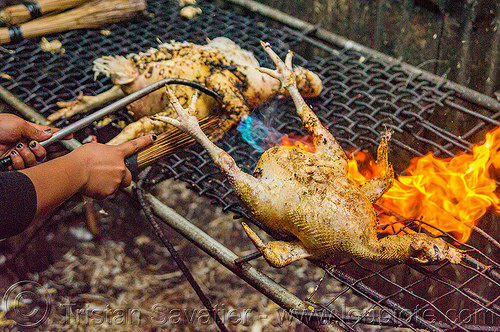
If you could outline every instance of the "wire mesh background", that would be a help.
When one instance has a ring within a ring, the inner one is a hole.
[[[49,115],[57,109],[56,102],[70,100],[80,94],[97,94],[111,87],[111,81],[102,77],[94,81],[91,61],[102,55],[136,53],[157,45],[158,41],[178,40],[205,43],[206,39],[224,35],[254,53],[263,66],[273,67],[267,56],[261,49],[259,40],[269,41],[282,57],[289,48],[295,51],[294,63],[319,73],[325,88],[319,97],[308,101],[319,116],[346,150],[367,149],[373,152],[382,133],[387,129],[393,130],[391,157],[398,171],[405,169],[410,158],[430,152],[448,157],[459,151],[466,151],[497,123],[498,113],[476,107],[456,98],[453,91],[444,89],[439,85],[405,73],[400,68],[349,50],[314,49],[308,36],[272,22],[263,23],[256,16],[229,8],[223,9],[210,2],[201,2],[202,14],[190,21],[180,17],[177,1],[149,1],[148,9],[149,15],[132,23],[111,25],[109,36],[97,30],[73,31],[53,36],[61,41],[65,50],[64,54],[43,53],[36,41],[25,40],[11,47],[15,53],[0,53],[1,74],[0,84],[43,115]],[[338,321],[346,330],[361,329],[362,323],[434,330],[496,330],[500,327],[499,280],[499,266],[477,252],[475,257],[484,263],[477,270],[466,265],[456,266],[449,264],[431,267],[400,265],[383,266],[365,263],[361,267],[351,260],[332,266],[325,266],[325,276],[308,301],[316,310],[298,313],[315,318]],[[152,185],[164,179],[173,177],[189,183],[193,189],[210,198],[227,210],[248,219],[245,210],[206,153],[195,145],[164,160],[155,166],[147,183]],[[258,111],[260,117],[282,132],[304,134],[291,101],[272,101],[271,106]],[[242,169],[251,173],[260,155],[242,139],[237,130],[232,130],[218,144],[233,157]],[[373,306],[346,313],[342,305],[359,296],[370,301]],[[329,282],[333,277],[344,285],[342,290],[332,290]],[[55,124],[62,126],[67,119]],[[126,116],[122,111],[117,118]],[[71,121],[84,116],[76,115]]]

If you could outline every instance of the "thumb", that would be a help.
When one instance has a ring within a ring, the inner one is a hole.
[[[147,135],[135,139],[131,141],[118,145],[119,148],[122,152],[124,156],[125,157],[129,156],[137,152],[143,148],[153,143],[156,139],[156,135]]]
[[[31,140],[39,141],[43,141],[51,137],[53,133],[49,132],[46,132],[42,130],[40,130],[31,125],[27,122],[24,123],[26,124],[22,127],[21,132],[22,137]]]

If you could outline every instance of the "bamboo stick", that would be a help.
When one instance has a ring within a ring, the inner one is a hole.
[[[18,5],[10,6],[0,11],[0,21],[7,25],[13,25],[25,22],[35,18],[32,15],[25,4],[20,4]],[[53,14],[67,9],[77,7],[91,0],[36,0],[32,2],[39,7],[39,14],[42,15],[49,13]]]
[[[52,16],[37,19],[20,25],[19,28],[23,38],[31,38],[59,32],[77,29],[98,28],[105,24],[118,22],[130,19],[140,12],[145,11],[146,7],[146,0],[94,0],[74,9]],[[12,41],[9,31],[10,28],[2,28],[0,31],[0,45],[8,43]]]
[[[192,137],[176,128],[172,128],[157,136],[158,137],[154,144],[138,152],[137,157],[137,164],[139,169],[142,169],[160,159],[175,153],[183,149],[188,145],[195,141]],[[217,117],[211,116],[199,121],[200,127],[206,135],[210,137],[216,131],[220,130]]]

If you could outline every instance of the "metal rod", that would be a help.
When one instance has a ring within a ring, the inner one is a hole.
[[[88,126],[93,122],[100,119],[113,112],[141,98],[150,93],[163,87],[168,84],[180,84],[190,86],[196,88],[209,95],[217,99],[218,95],[201,84],[197,82],[179,78],[165,78],[154,83],[119,100],[89,115],[84,118],[69,125],[57,132],[50,138],[40,143],[43,146],[47,146],[62,139],[66,136]]]
[[[339,269],[333,268],[322,262],[317,262],[317,265],[322,267],[327,273],[353,290],[360,293],[364,297],[370,300],[371,302],[376,303],[380,306],[384,306],[392,310],[396,313],[395,317],[400,319],[400,321],[405,321],[409,324],[408,319],[419,328],[424,328],[430,331],[443,331],[432,322],[428,321],[422,317],[414,315],[413,311],[400,305],[400,304],[393,300],[385,297],[385,296],[366,285],[361,281],[355,279]]]
[[[260,272],[248,263],[236,264],[235,262],[239,257],[234,253],[184,218],[150,194],[146,194],[145,197],[158,217],[198,247],[252,286],[264,295],[286,310],[294,309],[301,310],[306,309],[306,304],[264,274]],[[334,326],[323,324],[316,320],[307,319],[300,316],[295,316],[311,328],[318,331],[335,331],[339,329]]]
[[[175,84],[186,85],[200,90],[208,95],[217,99],[219,98],[217,93],[207,88],[200,83],[180,78],[165,78],[154,83],[119,100],[67,126],[56,132],[47,140],[40,142],[41,146],[45,147],[61,140],[68,135],[88,126],[93,122],[100,119],[137,100],[154,91],[159,89],[168,84]],[[13,104],[15,108],[20,110],[21,113],[38,123],[43,124],[48,124],[47,119],[25,104],[20,101],[8,91],[2,88],[3,96]],[[0,170],[6,169],[12,165],[12,159],[10,155],[0,159]],[[69,142],[73,149],[79,146]]]
[[[0,98],[7,104],[13,108],[22,115],[26,120],[42,125],[48,125],[49,121],[43,116],[14,96],[11,92],[4,88],[0,86]]]
[[[480,271],[494,280],[498,283],[500,283],[500,273],[493,268],[492,266],[488,266],[467,255],[465,255],[461,262],[476,270]]]
[[[248,255],[243,257],[239,257],[239,258],[235,260],[235,264],[240,265],[244,263],[258,258],[262,256],[263,255],[259,250]]]
[[[211,317],[215,322],[221,332],[228,332],[227,328],[208,298],[194,278],[190,271],[179,254],[165,234],[159,225],[155,217],[152,213],[150,208],[145,201],[144,196],[144,191],[141,186],[143,179],[138,181],[136,188],[136,196],[148,221],[163,244],[167,249],[179,268],[182,272],[189,283],[210,314]]]
[[[287,14],[263,4],[250,0],[224,0],[248,9],[251,11],[296,29],[303,31],[311,31],[311,35],[342,48],[351,49],[370,56],[381,59],[389,64],[400,66],[402,70],[437,84],[443,84],[443,88],[453,90],[462,98],[483,107],[496,112],[500,111],[500,102],[493,98],[461,85],[406,63],[380,52],[367,47],[322,28],[316,28],[314,25]]]
[[[349,313],[342,317],[343,320],[354,323],[362,323],[368,325],[375,325],[393,327],[405,328],[405,325],[390,318],[381,317],[367,316],[360,318],[359,316]],[[321,311],[317,311],[305,310],[301,311],[297,310],[291,310],[292,313],[299,315],[303,315],[308,317],[326,320],[334,320],[339,319],[334,317],[331,313],[325,310]],[[498,331],[498,327],[494,326],[476,325],[464,324],[463,326],[466,330],[471,331],[486,332],[492,331],[490,332]],[[441,329],[445,330],[450,328],[449,324],[437,321],[434,321],[433,324],[437,327]]]

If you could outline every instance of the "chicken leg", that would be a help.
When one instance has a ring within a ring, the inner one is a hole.
[[[159,134],[167,130],[169,125],[165,122],[160,121],[156,121],[149,116],[145,116],[136,121],[129,124],[116,136],[107,143],[109,145],[118,145],[141,136],[153,133],[154,134]],[[164,112],[157,113],[158,116],[165,116],[173,113],[167,107]]]
[[[267,68],[258,68],[259,71],[267,74],[281,82],[281,89],[285,89],[292,99],[295,105],[297,114],[300,116],[304,127],[308,133],[312,136],[315,149],[317,154],[323,154],[338,159],[341,155],[341,161],[347,173],[347,157],[342,148],[331,134],[321,123],[316,115],[306,103],[300,93],[297,87],[294,72],[292,68],[292,61],[293,53],[289,50],[284,63],[272,49],[269,43],[261,42],[262,46],[277,66],[276,70],[272,70]]]
[[[187,133],[203,146],[219,169],[227,176],[231,185],[239,197],[247,197],[249,201],[245,202],[250,206],[254,206],[261,201],[271,200],[265,196],[269,194],[266,184],[252,176],[241,171],[232,157],[213,143],[200,128],[196,114],[195,108],[197,97],[197,92],[193,95],[190,105],[188,109],[184,109],[170,88],[167,85],[166,89],[170,102],[178,115],[178,119],[157,115],[152,117],[153,120],[162,121],[172,125]],[[260,197],[251,194],[259,192]]]
[[[386,137],[383,137],[379,145],[377,152],[377,164],[384,169],[384,173],[381,177],[372,179],[368,181],[361,185],[361,190],[369,199],[373,203],[379,199],[392,185],[394,180],[394,174],[392,166],[388,161],[388,142]]]
[[[243,222],[242,225],[246,233],[254,244],[271,266],[278,268],[283,267],[295,261],[303,258],[307,258],[312,256],[299,240],[290,242],[280,241],[271,241],[266,245],[258,236],[247,224]]]
[[[105,103],[116,100],[125,96],[125,94],[119,85],[114,85],[112,88],[98,95],[92,96],[79,95],[76,100],[71,101],[67,102],[58,102],[57,105],[60,109],[54,113],[48,116],[48,120],[52,122],[57,120],[61,118],[67,118],[78,113],[84,113],[96,108]]]

